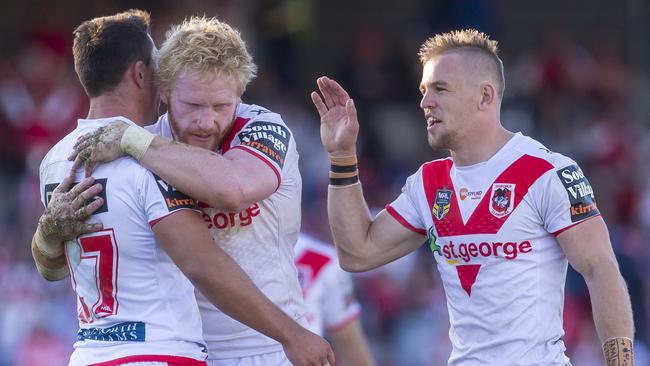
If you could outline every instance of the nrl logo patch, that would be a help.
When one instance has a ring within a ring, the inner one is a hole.
[[[436,191],[434,203],[432,209],[432,213],[434,217],[438,220],[442,220],[446,216],[449,211],[450,207],[452,192],[453,191],[445,189],[441,189]]]
[[[492,185],[492,195],[490,201],[489,209],[491,214],[496,217],[499,218],[505,217],[511,213],[514,207],[514,200],[515,184],[505,183],[496,183]]]

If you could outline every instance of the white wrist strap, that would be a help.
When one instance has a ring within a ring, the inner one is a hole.
[[[68,276],[69,272],[67,265],[64,265],[59,268],[55,269],[50,269],[44,266],[35,259],[35,264],[39,273],[45,278],[51,281],[55,281],[60,280]]]
[[[39,227],[38,226],[35,234],[34,239],[35,243],[39,251],[45,256],[49,258],[57,258],[64,254],[63,253],[64,249],[60,242],[55,245],[49,244],[43,237]]]
[[[154,138],[156,136],[143,128],[135,125],[130,125],[125,131],[121,139],[120,144],[122,151],[130,155],[139,161],[142,159]]]

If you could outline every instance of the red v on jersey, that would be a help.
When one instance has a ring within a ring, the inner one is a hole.
[[[462,288],[466,291],[469,296],[471,296],[471,289],[475,281],[481,266],[480,264],[470,264],[466,265],[457,265],[456,268],[461,285]]]
[[[492,186],[498,183],[515,184],[513,212],[527,193],[531,185],[546,172],[554,168],[550,163],[542,159],[528,155],[523,155],[502,172],[494,181],[465,225],[462,220],[456,197],[452,197],[450,204],[449,212],[440,221],[433,216],[433,221],[439,238],[443,237],[474,234],[496,234],[511,214],[498,218],[489,212],[492,198]],[[437,191],[445,189],[454,191],[454,186],[450,176],[450,172],[453,162],[450,158],[431,162],[424,165],[423,170],[423,183],[429,206],[433,210]]]

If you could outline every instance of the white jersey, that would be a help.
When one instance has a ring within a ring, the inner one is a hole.
[[[321,242],[306,234],[300,234],[295,248],[296,258],[296,264],[303,293],[308,312],[306,317],[309,330],[321,336],[340,329],[358,317],[360,313],[360,306],[354,295],[353,283],[349,274],[341,269],[338,262],[335,248],[331,245]]]
[[[241,149],[262,160],[273,170],[278,180],[277,190],[267,198],[238,213],[220,211],[199,202],[206,223],[216,243],[228,253],[243,269],[259,289],[289,316],[304,324],[305,309],[294,261],[293,249],[300,229],[301,211],[301,179],[298,168],[298,154],[293,136],[279,115],[259,106],[240,103],[237,108],[233,129],[225,139],[219,152],[223,154],[232,149]],[[279,343],[229,317],[211,304],[201,293],[196,292],[204,327],[204,338],[208,345],[210,359],[234,358],[281,351],[282,347]],[[148,130],[170,139],[174,139],[166,113]]]
[[[387,207],[387,211],[407,228],[426,236],[444,283],[451,326],[449,334],[453,347],[449,365],[566,365],[569,361],[564,352],[562,320],[564,288],[567,266],[567,260],[555,237],[570,227],[599,214],[590,184],[574,161],[557,153],[552,153],[536,141],[519,133],[514,136],[488,161],[471,166],[456,167],[451,159],[436,160],[425,164],[407,180],[401,195]]]
[[[153,225],[166,216],[185,208],[196,209],[196,203],[142,167],[133,158],[123,158],[98,166],[93,173],[95,181],[102,184],[104,204],[90,220],[103,222],[104,230],[93,234],[84,235],[66,244],[65,250],[73,288],[77,295],[79,330],[70,365],[85,365],[125,358],[140,361],[204,360],[207,354],[202,338],[201,323],[198,306],[193,297],[193,286],[157,243],[152,230]],[[78,127],[52,148],[45,157],[40,168],[40,190],[43,204],[47,205],[54,189],[68,174],[72,164],[67,159],[76,140],[81,136],[116,119],[78,120]],[[160,355],[141,359],[140,355]],[[119,119],[132,124],[129,120],[119,116]]]

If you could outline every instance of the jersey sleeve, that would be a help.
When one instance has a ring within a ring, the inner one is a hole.
[[[400,195],[391,203],[386,206],[387,212],[401,224],[407,228],[422,235],[426,235],[426,231],[425,224],[420,213],[420,208],[418,202],[426,202],[426,198],[422,181],[422,166],[417,172],[409,177],[403,187]]]
[[[231,148],[241,149],[252,154],[267,164],[274,172],[278,178],[278,183],[280,182],[281,172],[290,149],[292,138],[291,132],[282,120],[280,116],[275,113],[269,112],[261,114],[255,118],[249,120],[237,134],[236,138],[233,140]]]
[[[337,264],[332,264],[325,275],[327,284],[322,301],[323,317],[324,327],[328,332],[335,331],[343,327],[359,316],[361,308],[355,297],[353,284],[350,275],[339,268]]]
[[[555,169],[544,175],[544,181],[540,186],[542,192],[540,206],[540,213],[545,230],[556,236],[565,230],[600,213],[597,207],[593,189],[580,167],[572,160],[565,158],[555,165]]]
[[[161,178],[151,172],[145,171],[142,187],[142,196],[143,204],[146,216],[149,223],[152,227],[162,219],[167,216],[181,210],[187,209],[199,211],[197,201],[179,191]]]

